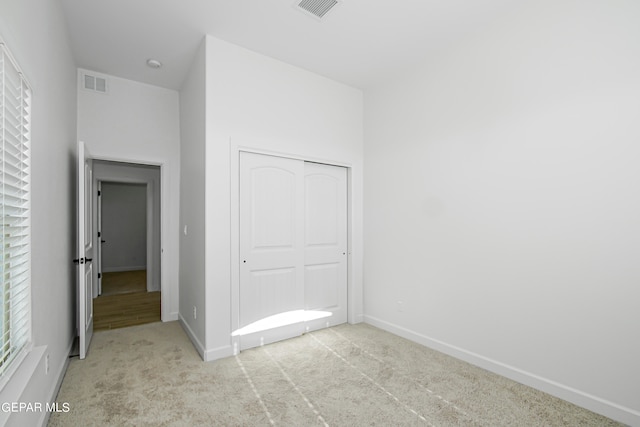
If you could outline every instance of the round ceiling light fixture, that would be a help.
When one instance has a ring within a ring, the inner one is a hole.
[[[148,59],[147,61],[147,65],[151,68],[157,69],[161,68],[163,64],[159,61],[155,59]]]

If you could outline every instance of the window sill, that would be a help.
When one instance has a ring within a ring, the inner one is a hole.
[[[47,346],[39,346],[31,349],[11,376],[8,381],[0,392],[0,403],[10,402],[19,402],[27,386],[35,374],[38,367],[42,361],[46,352]],[[0,426],[5,424],[12,413],[0,410]]]

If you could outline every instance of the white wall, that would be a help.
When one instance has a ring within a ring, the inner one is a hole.
[[[517,13],[448,52],[365,93],[365,234],[366,320],[629,423],[640,426],[640,343],[638,339],[640,284],[640,119],[640,2],[628,0],[544,1],[524,3]]]
[[[105,76],[108,80],[109,93],[104,94],[87,91],[83,89],[78,89],[78,138],[86,143],[91,155],[95,158],[144,164],[161,165],[162,241],[162,279],[161,283],[163,295],[162,320],[177,320],[178,314],[179,234],[180,142],[179,107],[179,95],[177,91],[156,87],[112,76]]]
[[[351,320],[362,318],[362,92],[295,67],[208,36],[206,42],[206,303],[206,360],[231,355],[230,339],[231,327],[231,280],[237,269],[237,242],[232,240],[232,229],[237,222],[231,184],[232,171],[237,170],[239,146],[351,165],[352,219],[350,226],[353,233],[351,267]]]
[[[205,97],[205,43],[204,37],[180,93],[181,150],[180,157],[181,165],[180,196],[180,321],[200,353],[204,358],[205,344],[205,177],[205,116],[206,112]],[[193,315],[194,305],[197,310],[196,319]],[[186,226],[187,234],[183,233]]]
[[[27,361],[34,370],[21,370],[0,393],[0,402],[48,402],[54,398],[58,383],[62,378],[75,332],[75,267],[71,262],[75,254],[75,183],[76,129],[75,66],[69,45],[64,18],[58,3],[45,0],[3,0],[0,4],[0,35],[8,45],[33,88],[32,121],[32,196],[31,200],[32,218],[32,321],[33,339],[36,350],[32,359]],[[0,425],[18,426],[39,425],[44,421],[46,413],[11,414],[0,412]],[[45,374],[45,357],[48,353],[50,360],[50,373]]]
[[[103,182],[101,188],[102,225],[101,230],[101,239],[106,241],[102,246],[102,272],[119,271],[126,271],[146,269],[147,247],[147,184],[131,184]]]

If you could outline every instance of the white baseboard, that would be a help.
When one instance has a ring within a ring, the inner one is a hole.
[[[178,321],[179,319],[179,313],[177,312],[172,312],[170,313],[169,313],[162,318],[162,321],[165,322]]]
[[[364,320],[364,315],[361,313],[357,314],[356,314],[348,316],[348,323],[351,324],[355,324],[362,323]]]
[[[120,272],[145,270],[147,269],[146,265],[141,265],[143,266],[135,266],[113,267],[106,267],[102,266],[102,273]]]
[[[183,329],[187,334],[200,356],[204,361],[205,351],[204,347],[195,334],[189,325],[181,315],[179,315],[179,321]]]
[[[203,361],[207,362],[231,356],[233,355],[232,347],[231,345],[220,347],[215,349],[211,349],[207,350],[204,346],[199,340],[191,328],[181,315],[179,315],[179,320],[181,325],[187,334]]]
[[[372,316],[365,315],[363,319],[366,323],[446,354],[469,363],[549,394],[631,426],[640,426],[640,412],[632,409],[567,386],[486,357],[429,337]]]
[[[208,362],[228,357],[233,355],[233,349],[231,345],[221,347],[207,350],[205,352],[204,362]]]

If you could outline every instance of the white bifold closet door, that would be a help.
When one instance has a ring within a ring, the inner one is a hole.
[[[240,350],[300,335],[306,331],[347,322],[347,176],[345,168],[286,158],[241,152],[240,161],[240,256],[239,325],[241,329],[258,325],[257,331],[240,335]]]

